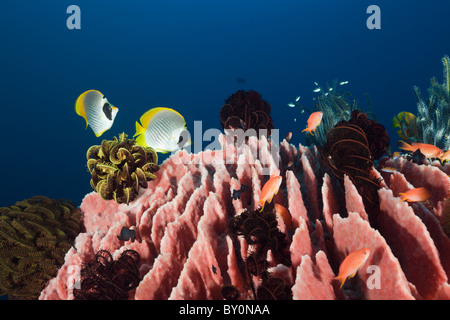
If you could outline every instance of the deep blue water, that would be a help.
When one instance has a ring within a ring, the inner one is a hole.
[[[282,136],[290,130],[294,133],[292,143],[304,142],[301,130],[305,127],[307,116],[285,105],[300,95],[303,105],[313,107],[314,81],[322,85],[336,78],[349,81],[346,89],[365,106],[364,92],[370,95],[378,121],[386,126],[395,145],[397,134],[390,126],[393,115],[402,111],[416,112],[416,101],[411,87],[418,84],[424,94],[433,75],[442,81],[442,57],[450,52],[450,2],[446,0],[413,1],[399,0],[301,0],[239,0],[197,0],[185,1],[155,0],[141,1],[83,0],[35,1],[2,0],[0,6],[0,118],[1,152],[0,161],[1,183],[0,206],[7,206],[35,195],[70,199],[79,205],[84,195],[91,191],[85,155],[89,147],[124,131],[131,136],[135,133],[135,122],[148,108],[160,106],[172,107],[183,114],[191,131],[194,121],[201,120],[203,129],[220,128],[219,111],[226,98],[239,89],[256,90],[271,104],[273,121]],[[120,110],[113,127],[97,139],[90,128],[85,131],[85,121],[74,112],[74,103],[79,94],[89,89],[98,89]],[[373,3],[381,8],[381,30],[370,30],[366,27],[367,7]],[[81,30],[68,30],[66,8],[73,3],[81,8]],[[237,83],[236,78],[245,78],[245,83]],[[166,157],[160,154],[160,162]]]

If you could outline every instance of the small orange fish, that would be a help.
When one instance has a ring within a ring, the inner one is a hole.
[[[279,204],[275,204],[274,207],[275,207],[275,211],[280,214],[281,218],[282,218],[284,223],[288,229],[289,231],[293,231],[294,229],[292,221],[292,218],[288,210],[283,206]]]
[[[307,121],[307,128],[302,131],[303,132],[308,132],[313,135],[313,131],[315,131],[317,127],[321,122],[323,116],[323,112],[319,111],[315,112],[313,112],[310,116]]]
[[[442,156],[443,152],[441,149],[433,145],[424,143],[412,143],[411,145],[405,142],[400,140],[399,143],[399,148],[407,151],[414,152],[418,149],[420,149],[420,152],[427,158],[439,158]]]
[[[358,270],[362,268],[369,257],[370,253],[370,249],[364,248],[357,251],[352,252],[347,256],[341,264],[339,270],[339,275],[333,279],[339,280],[341,282],[340,289],[343,286],[346,279],[354,277]]]
[[[400,156],[400,152],[397,151],[393,153],[392,157],[395,159],[399,157]]]
[[[259,211],[263,211],[266,200],[269,204],[271,202],[273,197],[278,191],[282,181],[282,177],[279,175],[279,171],[278,170],[278,174],[272,174],[271,178],[267,181],[263,187],[261,192],[260,199],[257,204],[260,209]]]
[[[450,149],[446,151],[445,151],[440,158],[439,158],[441,162],[448,161],[450,161]]]
[[[397,171],[397,169],[393,167],[384,167],[379,170],[385,172],[389,173],[392,173]]]
[[[408,191],[404,193],[398,193],[401,197],[401,201],[415,202],[420,201],[424,201],[430,198],[431,197],[431,193],[425,188],[423,187],[419,187],[421,188],[416,188]]]

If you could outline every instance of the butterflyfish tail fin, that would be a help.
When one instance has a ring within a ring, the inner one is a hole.
[[[144,133],[145,131],[141,124],[140,125],[138,121],[137,120],[135,125],[136,129],[136,132],[134,136],[132,137],[135,137]]]
[[[84,109],[83,105],[83,101],[84,97],[86,94],[86,92],[84,93],[78,97],[75,103],[75,110],[77,114],[85,119],[86,123],[86,130],[89,124],[88,123],[86,112]]]
[[[146,142],[145,139],[145,135],[143,134],[141,134],[135,139],[137,144],[143,147],[149,147]]]

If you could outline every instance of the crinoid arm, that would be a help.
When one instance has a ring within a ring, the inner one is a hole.
[[[157,154],[152,148],[139,146],[134,139],[127,139],[127,135],[123,133],[119,135],[119,140],[115,136],[111,141],[103,140],[101,146],[93,146],[88,149],[87,154],[87,167],[92,176],[91,185],[96,192],[105,200],[114,200],[119,203],[124,203],[128,204],[135,199],[140,188],[147,188],[147,182],[156,178],[154,173],[159,170]]]

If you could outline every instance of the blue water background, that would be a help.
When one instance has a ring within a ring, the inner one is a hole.
[[[361,0],[290,0],[239,0],[193,0],[189,1],[151,0],[113,1],[109,0],[33,1],[3,0],[0,5],[0,127],[1,144],[0,163],[1,182],[0,207],[37,195],[69,199],[79,205],[85,194],[91,192],[85,154],[89,147],[124,132],[132,136],[135,132],[135,122],[148,108],[160,106],[173,107],[185,116],[189,130],[193,131],[193,122],[201,120],[203,129],[220,128],[219,111],[226,98],[239,89],[256,90],[271,104],[273,123],[283,137],[287,131],[293,131],[293,144],[303,143],[307,115],[299,115],[298,109],[286,106],[300,94],[303,105],[313,107],[314,81],[324,85],[336,78],[350,82],[346,88],[365,107],[364,92],[369,94],[378,120],[386,126],[395,147],[398,136],[391,127],[392,115],[402,111],[416,112],[416,101],[411,87],[417,84],[425,95],[432,75],[442,82],[442,57],[450,52],[450,2],[443,0],[422,1],[386,0],[365,1]],[[90,129],[85,130],[85,120],[74,113],[74,103],[79,94],[89,89],[99,89],[119,111],[113,127],[98,139]],[[74,4],[81,8],[81,30],[70,30],[66,27],[67,7]],[[381,8],[381,30],[368,30],[366,8],[373,3]],[[237,78],[244,78],[246,83],[238,83]],[[167,157],[160,154],[160,163]]]

